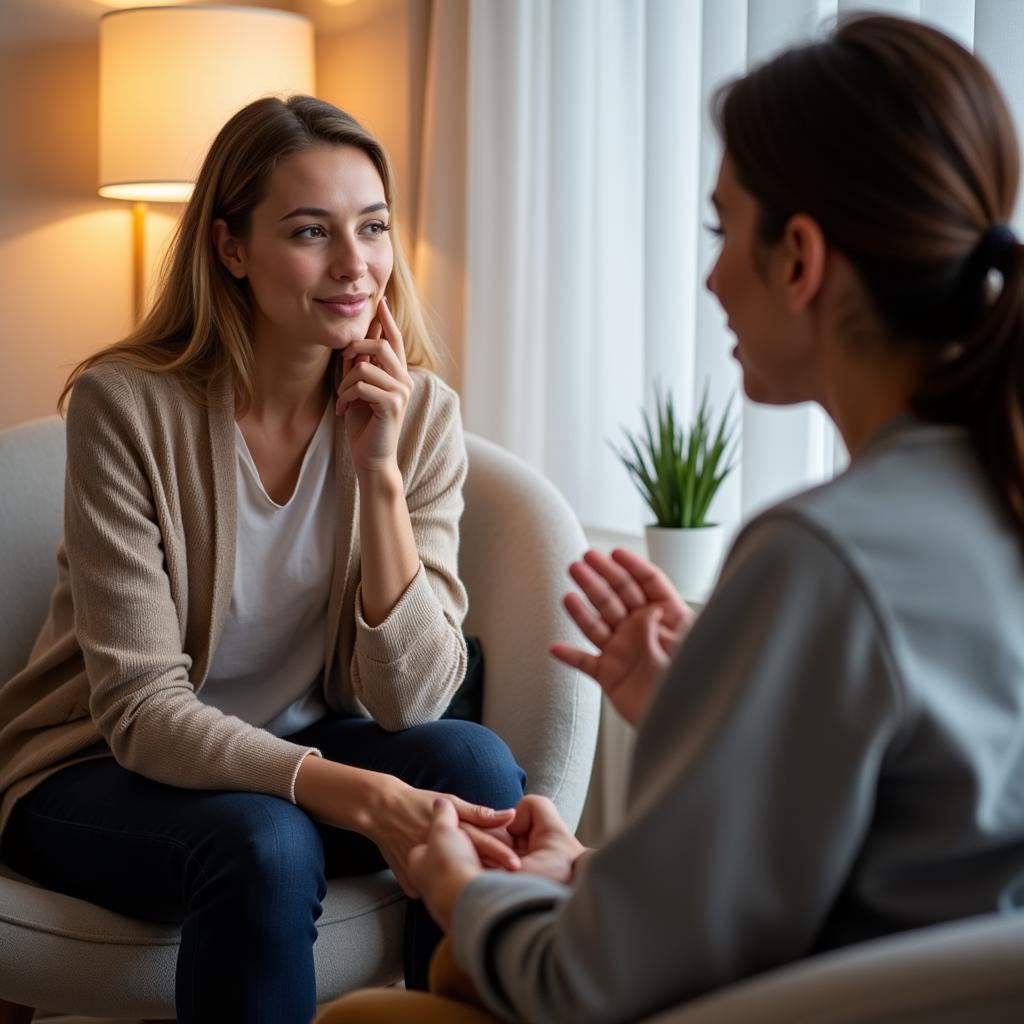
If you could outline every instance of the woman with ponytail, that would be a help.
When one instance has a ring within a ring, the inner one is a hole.
[[[1006,105],[984,65],[935,28],[888,16],[845,18],[828,39],[783,53],[720,91],[714,107],[725,151],[713,196],[722,248],[707,283],[727,314],[747,397],[771,405],[815,401],[832,417],[852,457],[843,475],[761,514],[741,531],[705,609],[695,620],[656,568],[624,552],[587,554],[571,571],[583,594],[567,597],[568,609],[597,652],[558,647],[554,654],[594,676],[620,711],[639,726],[625,826],[604,849],[588,854],[548,808],[527,797],[509,827],[523,866],[517,874],[484,869],[447,802],[437,808],[429,841],[411,854],[411,876],[451,938],[454,962],[470,975],[480,1000],[472,1014],[535,1022],[632,1021],[815,952],[972,915],[1024,907],[1024,251],[1010,226],[1019,176],[1017,141]],[[902,992],[902,1011],[924,1020],[940,1014],[929,992]],[[361,996],[340,1004],[332,1022],[361,1020]]]

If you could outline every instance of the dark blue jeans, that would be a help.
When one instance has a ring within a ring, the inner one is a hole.
[[[176,976],[176,1008],[179,1022],[236,1021],[248,1024],[306,1024],[315,1014],[315,982],[312,951],[327,878],[366,873],[386,866],[373,843],[357,833],[318,824],[288,801],[258,793],[186,790],[150,781],[107,758],[63,768],[18,802],[3,835],[3,858],[12,868],[48,887],[137,918],[183,924]],[[328,717],[289,738],[320,749],[331,760],[396,776],[413,786],[455,794],[471,802],[499,808],[514,806],[521,797],[526,778],[503,741],[487,729],[470,721],[442,720],[391,734],[365,719]],[[420,901],[410,901],[405,930],[404,952],[407,987],[425,988],[428,963],[441,934]]]

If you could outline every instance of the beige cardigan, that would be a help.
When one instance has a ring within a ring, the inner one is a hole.
[[[0,688],[0,830],[16,800],[57,769],[78,760],[112,754],[122,766],[154,780],[185,788],[255,791],[294,800],[293,783],[307,749],[209,707],[195,697],[206,677],[232,593],[235,554],[236,486],[234,409],[229,386],[211,387],[209,409],[189,400],[174,377],[105,362],[88,370],[75,385],[68,411],[64,541],[57,553],[59,577],[47,617],[25,669]],[[397,451],[422,568],[385,621],[372,628],[362,618],[359,594],[358,489],[341,418],[335,422],[337,534],[325,653],[325,700],[338,712],[367,714],[391,731],[438,718],[463,677],[467,660],[460,626],[466,610],[466,593],[457,575],[458,532],[466,461],[457,397],[437,376],[413,370],[414,387]]]

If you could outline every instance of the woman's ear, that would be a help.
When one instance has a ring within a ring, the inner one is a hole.
[[[786,292],[786,300],[790,313],[801,313],[821,291],[825,268],[826,242],[820,226],[814,219],[805,214],[796,214],[790,218],[785,227],[782,241],[783,265],[783,286]]]
[[[219,259],[226,268],[235,278],[240,280],[246,278],[246,262],[240,241],[231,234],[225,220],[219,218],[213,222],[211,229],[211,238]]]

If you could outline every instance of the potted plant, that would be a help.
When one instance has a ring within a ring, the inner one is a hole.
[[[670,392],[663,398],[660,387],[656,386],[656,412],[654,424],[646,411],[643,415],[644,430],[636,435],[625,429],[626,448],[613,448],[630,475],[656,520],[645,530],[649,558],[665,572],[686,600],[703,601],[709,592],[720,564],[723,542],[723,527],[706,521],[710,506],[723,481],[735,467],[734,458],[738,442],[733,442],[736,424],[728,422],[732,399],[716,425],[712,425],[706,386],[689,436],[677,418]]]

